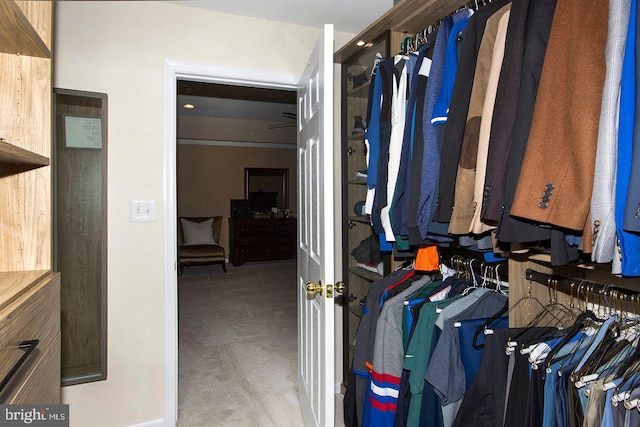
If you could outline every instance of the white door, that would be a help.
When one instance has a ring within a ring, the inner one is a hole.
[[[300,82],[298,92],[298,201],[299,225],[297,261],[298,287],[298,388],[299,398],[306,426],[332,427],[334,423],[334,383],[335,379],[334,340],[334,255],[334,206],[333,115],[333,25],[327,25],[313,52]],[[314,288],[314,284],[322,286],[321,290]]]

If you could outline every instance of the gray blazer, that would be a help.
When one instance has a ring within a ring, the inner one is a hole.
[[[600,263],[611,262],[617,253],[616,244],[616,230],[614,213],[615,209],[615,190],[616,186],[615,175],[617,160],[617,148],[618,140],[617,121],[619,106],[619,94],[624,50],[630,10],[630,0],[609,2],[608,38],[605,52],[606,60],[606,72],[603,93],[596,156],[594,182],[591,204],[591,223],[593,234],[593,242],[592,261]]]

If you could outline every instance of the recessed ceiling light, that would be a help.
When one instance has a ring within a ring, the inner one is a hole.
[[[184,104],[183,103],[183,108],[188,109],[194,109],[195,107],[195,105],[188,103]]]
[[[361,47],[365,45],[365,42],[362,40],[360,40],[355,44],[359,47]]]

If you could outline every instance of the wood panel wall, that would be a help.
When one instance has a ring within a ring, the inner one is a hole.
[[[99,372],[102,359],[102,344],[103,326],[102,322],[103,282],[106,272],[106,241],[105,200],[106,188],[102,157],[106,155],[103,142],[103,149],[85,149],[69,148],[65,147],[64,122],[65,115],[102,118],[102,99],[56,94],[56,182],[55,207],[56,214],[55,253],[56,269],[62,273],[61,290],[62,370],[63,377],[83,375]]]

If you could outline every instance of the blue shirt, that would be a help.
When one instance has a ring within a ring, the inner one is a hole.
[[[617,168],[615,214],[616,230],[619,242],[622,259],[622,275],[627,276],[640,276],[640,235],[628,232],[623,229],[624,216],[628,188],[631,174],[636,102],[635,97],[635,91],[636,87],[635,74],[636,59],[635,58],[636,14],[637,2],[633,0],[631,4],[630,17],[622,72],[620,96],[619,128],[618,139],[618,157]]]

